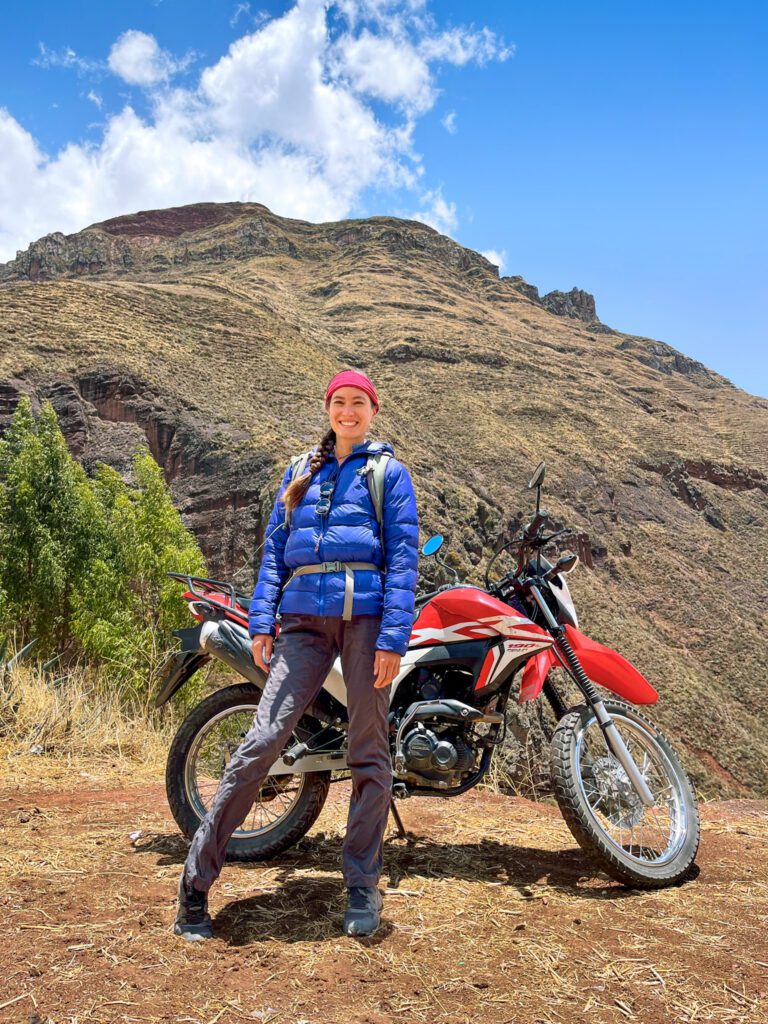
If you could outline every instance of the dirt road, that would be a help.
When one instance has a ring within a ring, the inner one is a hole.
[[[396,838],[393,822],[385,845],[385,922],[376,937],[360,941],[339,935],[345,897],[338,865],[349,790],[345,782],[331,788],[331,799],[312,834],[277,862],[227,867],[210,900],[217,938],[206,944],[188,945],[171,934],[176,880],[186,851],[158,784],[105,790],[94,776],[76,771],[37,793],[25,782],[0,789],[2,840],[0,1020],[28,1024],[149,1021],[236,1024],[243,1021],[280,1024],[382,1024],[390,1022],[621,1022],[768,1021],[768,801],[706,804],[698,877],[680,888],[651,893],[629,891],[594,873],[553,807],[476,791],[452,801],[416,799],[398,804],[407,826],[420,837],[414,846]]]

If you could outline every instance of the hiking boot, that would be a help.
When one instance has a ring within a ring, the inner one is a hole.
[[[383,905],[383,897],[378,887],[361,887],[353,886],[348,888],[348,901],[344,919],[343,930],[345,934],[360,937],[373,935],[380,924],[380,918],[379,913]]]
[[[178,883],[178,903],[177,914],[173,928],[174,933],[181,936],[189,941],[202,941],[213,937],[212,922],[207,910],[207,893],[195,889],[186,883],[183,870]]]

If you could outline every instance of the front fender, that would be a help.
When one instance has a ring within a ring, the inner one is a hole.
[[[518,698],[519,704],[535,699],[539,694],[551,668],[558,663],[551,647],[531,657],[526,663],[523,672]]]
[[[654,704],[658,699],[658,692],[630,662],[616,651],[594,641],[569,624],[565,627],[567,637],[586,674],[592,682],[609,690],[633,704]],[[550,669],[559,662],[551,648],[537,654],[526,663],[520,687],[519,698],[520,703],[534,699],[539,695]]]

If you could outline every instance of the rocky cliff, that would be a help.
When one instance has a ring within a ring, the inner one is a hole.
[[[261,205],[200,204],[115,218],[71,236],[48,235],[0,269],[0,430],[22,394],[54,401],[72,449],[87,467],[103,459],[128,474],[134,446],[146,442],[161,465],[187,522],[196,531],[215,574],[238,572],[241,590],[251,586],[254,556],[287,457],[315,442],[325,430],[322,393],[329,376],[345,365],[361,368],[375,379],[383,402],[375,433],[392,441],[414,476],[423,533],[444,532],[451,558],[467,579],[478,579],[490,552],[529,509],[524,483],[539,457],[548,459],[547,505],[556,522],[577,528],[585,564],[571,578],[584,629],[633,659],[662,692],[655,716],[677,737],[697,778],[711,793],[766,793],[768,694],[763,638],[768,620],[768,405],[662,342],[622,334],[598,322],[593,296],[578,289],[542,295],[521,277],[500,278],[490,262],[420,223],[384,218],[316,225],[277,217]]]

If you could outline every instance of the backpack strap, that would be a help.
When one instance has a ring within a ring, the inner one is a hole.
[[[361,476],[367,476],[369,490],[379,526],[381,549],[384,557],[383,518],[384,478],[387,460],[393,456],[388,452],[377,452],[369,455],[364,467],[360,471]],[[385,572],[386,560],[385,557],[383,568]]]

